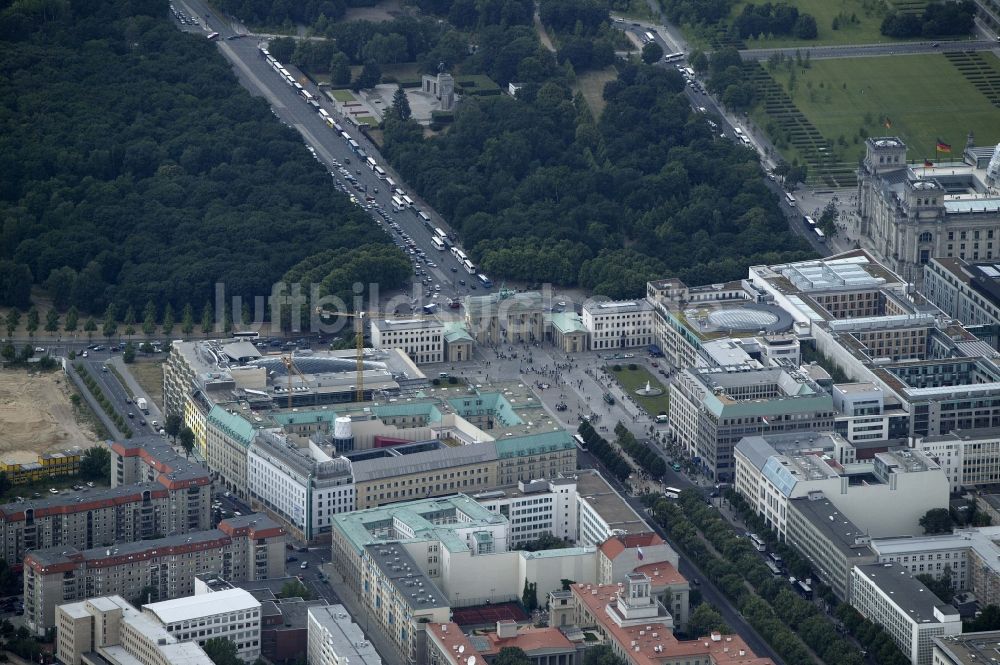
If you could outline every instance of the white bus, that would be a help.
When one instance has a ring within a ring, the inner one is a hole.
[[[790,193],[786,193],[785,196],[786,201],[790,206],[794,207],[796,204],[796,200],[794,196]]]
[[[377,165],[372,169],[376,175],[380,180],[384,180],[386,177],[385,171],[379,166]]]
[[[460,263],[466,259],[467,257],[463,251],[458,246],[452,246],[451,253]],[[435,234],[439,236],[440,238],[440,234]]]
[[[399,212],[405,209],[406,207],[405,203],[397,196],[392,196],[392,203],[394,211]]]
[[[587,447],[584,438],[579,434],[574,434],[573,437],[577,448],[582,451],[587,451]]]
[[[804,223],[811,228],[815,228],[817,225],[816,221],[811,217],[809,216],[804,216]]]
[[[443,242],[440,238],[436,237],[432,237],[431,242],[435,249],[439,251],[444,251],[446,248]]]
[[[376,166],[376,161],[373,157],[369,156],[366,160],[366,164],[373,172]]]
[[[666,62],[671,62],[676,61],[681,59],[685,56],[685,52],[675,52],[664,56],[663,60]]]
[[[237,339],[246,340],[257,340],[260,336],[259,332],[247,331],[234,331],[232,334],[233,338]]]
[[[434,235],[439,238],[443,241],[447,240],[447,234],[441,229],[437,227],[435,227],[434,231]]]
[[[762,552],[766,551],[766,544],[764,540],[756,534],[750,534],[750,539],[752,543],[757,551]]]
[[[655,41],[655,38],[653,33],[649,31],[648,31],[644,33],[644,39],[646,43]]]
[[[472,263],[470,259],[466,258],[463,262],[463,266],[468,274],[475,275],[477,271],[476,266]]]
[[[428,215],[422,211],[417,211],[416,213],[419,218],[424,222],[425,226],[428,226],[428,228],[433,228],[431,225],[431,221]]]
[[[318,114],[325,119],[325,120],[330,118],[329,114],[326,110],[322,108],[318,110]]]
[[[343,132],[343,129],[341,125],[335,121],[333,123],[333,127],[336,132],[341,133]]]
[[[479,274],[477,277],[484,289],[491,289],[493,285],[492,281],[484,274]]]
[[[680,495],[681,491],[679,488],[671,487],[667,486],[664,490],[664,495],[668,498],[674,499],[678,499]]]
[[[391,192],[395,189],[396,185],[392,178],[386,177],[385,181]]]
[[[344,131],[343,130],[340,132],[341,138],[342,138],[346,141],[350,141],[351,139],[350,135]]]
[[[408,196],[404,194],[401,197],[403,201],[408,205],[406,206],[412,207],[413,205],[413,200]]]
[[[824,233],[819,227],[813,229],[818,238],[819,242],[825,242],[826,238],[826,237]]]

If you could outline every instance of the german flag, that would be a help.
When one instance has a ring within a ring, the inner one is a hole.
[[[945,143],[939,139],[937,139],[936,148],[937,152],[950,153],[952,149],[952,145]]]

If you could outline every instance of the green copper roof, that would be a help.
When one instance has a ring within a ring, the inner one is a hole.
[[[208,422],[234,440],[245,446],[249,446],[254,436],[254,429],[253,425],[239,415],[229,413],[228,411],[215,404],[207,416]]]
[[[502,459],[506,458],[538,454],[574,448],[575,444],[570,434],[564,429],[545,432],[539,432],[523,436],[498,438],[495,442],[498,458]]]

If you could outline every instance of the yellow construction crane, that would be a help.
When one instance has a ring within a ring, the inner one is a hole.
[[[334,314],[318,311],[321,317],[332,319],[341,316],[354,319],[356,324],[355,329],[356,364],[356,376],[355,395],[357,403],[364,401],[363,373],[364,369],[364,325],[365,319],[373,319],[381,316],[389,320],[395,319],[404,320],[416,319],[423,320],[436,320],[436,316],[416,313],[408,314],[396,314],[390,315],[386,312],[372,311],[348,312],[338,312]]]
[[[301,378],[305,382],[305,378],[295,365],[291,355],[282,355],[281,359],[286,368],[288,400],[288,408],[292,407],[293,390],[292,389],[292,374],[293,372]]]

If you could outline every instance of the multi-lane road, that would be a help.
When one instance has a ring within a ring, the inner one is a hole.
[[[234,24],[217,16],[215,11],[199,0],[173,0],[174,7],[199,20],[196,26],[181,25],[180,29],[202,35],[219,32],[218,45],[221,52],[232,64],[239,80],[253,94],[265,97],[280,120],[300,133],[316,157],[331,174],[331,187],[341,187],[346,194],[355,196],[375,221],[371,232],[375,234],[388,233],[396,244],[407,250],[406,236],[415,244],[415,253],[408,255],[422,274],[414,275],[416,304],[421,306],[435,301],[445,308],[449,298],[483,292],[474,274],[469,274],[449,251],[437,251],[431,243],[432,234],[416,214],[416,208],[428,215],[433,226],[449,231],[449,227],[431,207],[420,199],[380,157],[375,147],[360,131],[342,119],[322,91],[302,76],[297,77],[301,84],[320,100],[320,104],[369,155],[374,157],[386,172],[415,202],[415,208],[394,213],[389,189],[335,131],[328,126],[313,108],[268,65],[260,50],[258,40],[234,29]],[[288,63],[281,63],[294,75],[296,70]],[[441,286],[440,295],[433,297],[436,284]],[[366,195],[375,198],[371,205],[365,202]],[[347,173],[356,181],[357,186],[347,178]]]
[[[809,55],[811,60],[884,56],[912,55],[942,52],[975,51],[993,50],[1000,46],[996,41],[980,40],[934,42],[930,41],[818,46],[806,46],[789,48],[755,49],[740,50],[740,55],[745,60],[765,61],[776,53],[789,57]]]

